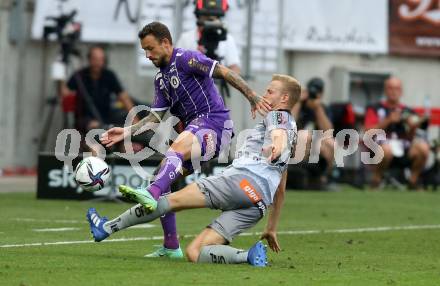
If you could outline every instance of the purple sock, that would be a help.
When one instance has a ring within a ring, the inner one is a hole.
[[[175,249],[179,248],[179,243],[177,235],[176,220],[176,216],[174,212],[170,212],[160,217],[160,219],[162,226],[164,234],[164,247],[170,249]],[[172,192],[171,191],[169,187],[168,190],[165,195]]]
[[[165,163],[163,164],[155,178],[155,181],[150,185],[149,191],[156,200],[160,197],[159,196],[168,191],[172,183],[176,180],[181,176],[183,158],[182,154],[175,152],[169,151],[165,153],[166,159]]]

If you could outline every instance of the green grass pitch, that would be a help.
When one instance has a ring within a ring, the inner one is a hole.
[[[154,222],[152,228],[138,228],[122,231],[111,237],[114,241],[99,243],[89,243],[91,237],[85,217],[87,208],[95,206],[101,214],[114,217],[131,206],[126,204],[47,200],[36,200],[34,193],[12,193],[0,194],[0,285],[63,285],[265,285],[440,285],[440,193],[418,193],[387,191],[379,192],[363,192],[346,188],[339,192],[288,192],[279,228],[279,238],[283,251],[279,254],[269,253],[269,267],[260,269],[244,265],[230,265],[192,264],[185,261],[173,261],[162,259],[147,259],[142,257],[160,243],[161,230],[158,222]],[[192,210],[178,214],[178,226],[183,247],[216,216],[217,212],[210,210]],[[252,233],[262,231],[265,222],[261,221],[248,235],[238,237],[232,245],[241,248],[247,248],[257,240],[258,236]],[[48,231],[62,228],[66,231]],[[40,243],[58,243],[41,245]],[[123,240],[131,238],[140,240]]]

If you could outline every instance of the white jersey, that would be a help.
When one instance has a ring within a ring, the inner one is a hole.
[[[289,160],[291,156],[293,148],[297,140],[297,130],[296,123],[290,113],[284,110],[270,111],[264,119],[254,127],[246,137],[244,143],[239,150],[236,151],[236,155],[232,165],[235,169],[244,169],[252,173],[264,191],[264,195],[267,202],[272,203],[276,191],[280,181],[282,173],[287,169]],[[284,129],[287,133],[287,143],[286,147],[282,152],[280,157],[275,162],[269,162],[267,157],[263,156],[263,149],[271,144],[271,131],[276,129]]]

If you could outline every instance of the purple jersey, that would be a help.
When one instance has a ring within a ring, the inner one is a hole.
[[[166,67],[160,69],[155,78],[155,96],[154,103],[152,107],[152,111],[162,111],[170,109],[170,113],[181,119],[186,125],[195,118],[202,116],[229,119],[229,111],[225,106],[223,100],[218,91],[212,78],[212,74],[217,62],[207,57],[203,54],[197,51],[186,50],[178,48],[174,48],[170,62]]]

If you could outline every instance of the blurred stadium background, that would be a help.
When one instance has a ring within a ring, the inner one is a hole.
[[[438,19],[431,20],[414,16],[414,20],[406,22],[396,16],[399,7],[407,5],[414,12],[422,4],[429,7],[419,13],[434,14],[439,9],[435,1],[394,1],[378,0],[359,3],[347,0],[335,4],[324,1],[230,1],[224,22],[239,47],[242,71],[255,89],[261,92],[273,72],[282,72],[294,75],[305,85],[311,77],[318,76],[324,80],[326,89],[323,101],[328,104],[338,102],[353,102],[355,112],[362,114],[367,105],[383,96],[383,80],[391,74],[400,78],[404,82],[403,102],[412,107],[440,107],[439,56]],[[54,26],[55,22],[44,18],[51,16],[55,17],[77,11],[72,20],[81,24],[80,38],[74,42],[81,57],[71,56],[72,70],[85,65],[87,48],[93,44],[105,44],[110,68],[116,72],[123,86],[134,99],[142,103],[149,103],[153,98],[152,78],[155,71],[144,57],[137,43],[137,30],[143,25],[153,20],[159,20],[169,25],[176,42],[182,32],[196,27],[193,1],[128,1],[110,0],[104,6],[101,2],[76,0],[62,1],[55,0],[27,1],[3,0],[1,4],[0,74],[1,92],[1,131],[0,168],[31,168],[36,166],[44,121],[50,107],[46,100],[57,95],[51,68],[60,53],[60,44],[56,41],[42,41],[44,26]],[[254,124],[249,119],[246,102],[239,96],[231,96],[227,103],[231,108],[236,130],[242,130]],[[45,151],[54,151],[56,135],[65,124],[59,101],[54,112],[45,146],[40,146]],[[430,128],[430,139],[439,137],[438,126],[434,125]]]

